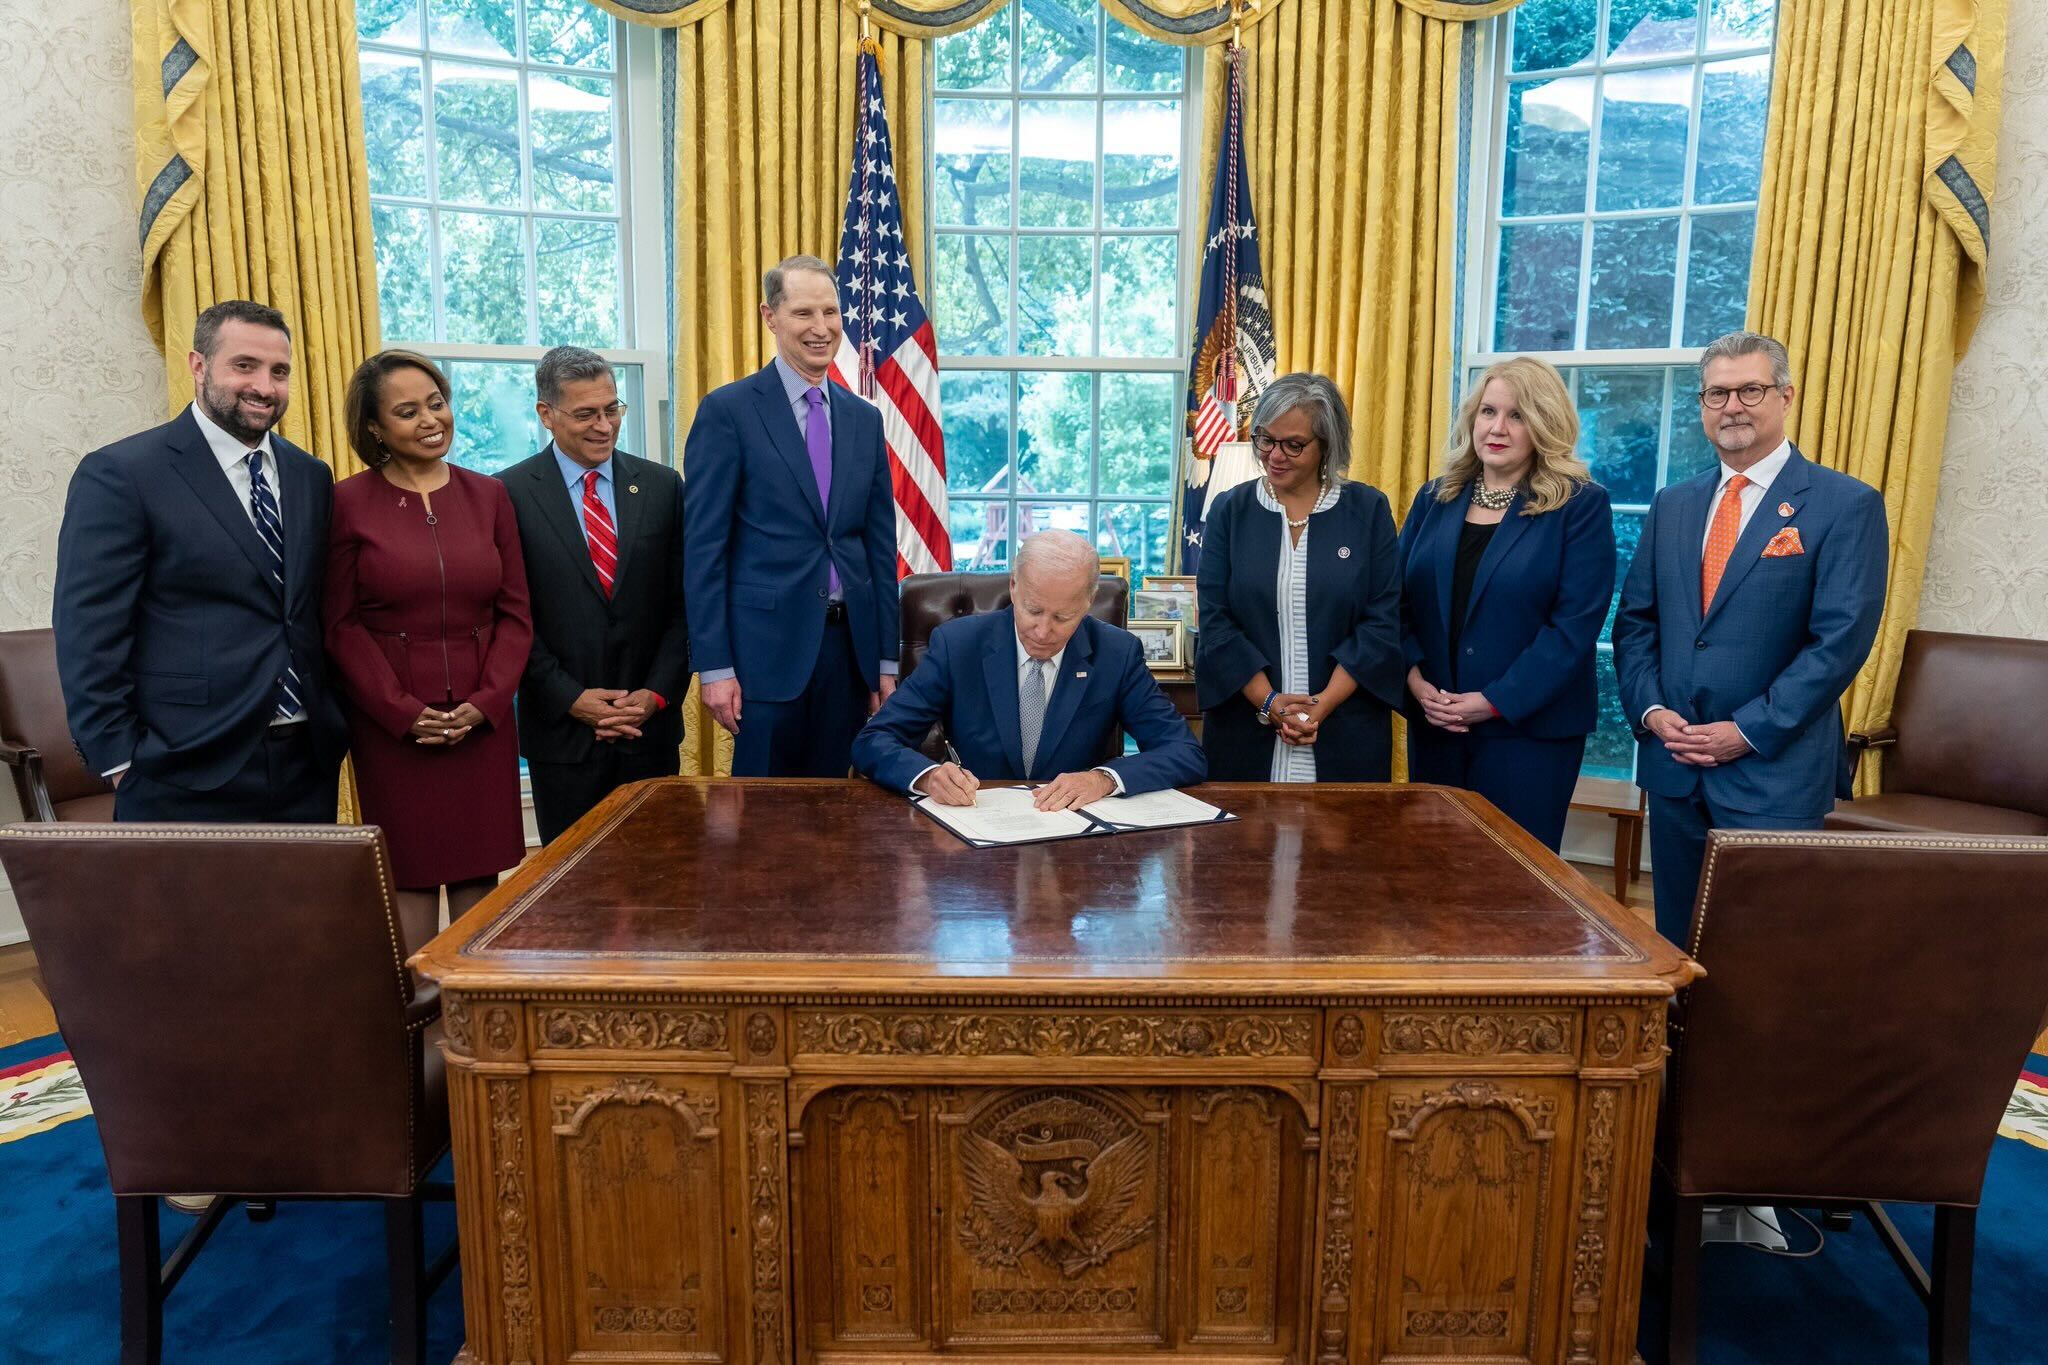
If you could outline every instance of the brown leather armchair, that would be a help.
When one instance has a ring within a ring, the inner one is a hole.
[[[70,737],[57,669],[53,631],[47,629],[0,632],[0,760],[10,768],[24,818],[34,821],[100,821],[113,819],[113,789],[104,779],[86,768]]]
[[[2038,714],[2048,693],[2048,642],[1917,630],[1909,631],[1890,725],[1873,733],[1849,735],[1852,754],[1885,750],[1880,794],[1838,804],[1825,823],[1829,829],[1884,831],[1937,831],[1992,835],[2048,835],[2048,732],[2026,718]]]
[[[1865,1212],[1930,1309],[1929,1358],[1939,1365],[1967,1362],[1975,1213],[1994,1135],[2048,1000],[2048,924],[2040,889],[2048,880],[2048,839],[1950,836],[1713,831],[1709,837],[1689,950],[1707,969],[1674,1009],[1666,1108],[1660,1128],[1658,1166],[1669,1250],[1668,1359],[1674,1365],[1694,1362],[1702,1210],[1707,1205],[1768,1203]],[[1933,1272],[1923,1269],[1879,1204],[1934,1204]]]
[[[423,1179],[449,1147],[449,1123],[437,997],[419,989],[406,968],[384,839],[376,827],[59,824],[0,826],[0,857],[30,933],[59,1024],[93,1104],[115,1200],[119,1234],[123,1365],[154,1365],[161,1357],[163,1301],[233,1202],[285,1199],[379,1199],[387,1211],[392,1359],[412,1365],[423,1354],[425,1299],[456,1258],[452,1247],[431,1267],[424,1265],[422,1199],[450,1197]],[[158,1195],[222,1191],[165,1263],[160,1258]]]

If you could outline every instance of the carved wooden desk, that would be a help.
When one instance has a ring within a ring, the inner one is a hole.
[[[443,985],[470,1361],[880,1361],[969,1354],[982,1361],[1339,1362],[1465,1359],[1625,1365],[1632,1355],[1666,999],[1694,967],[1481,801],[1433,787],[1208,787],[1203,794],[1243,817],[1237,824],[995,850],[969,850],[901,801],[858,783],[666,780],[622,790],[421,953],[417,965]]]

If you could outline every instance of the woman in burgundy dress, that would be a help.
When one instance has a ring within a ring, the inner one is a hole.
[[[456,432],[447,379],[431,360],[411,352],[388,350],[367,359],[351,378],[344,403],[351,444],[369,468],[336,486],[324,601],[327,648],[343,685],[363,820],[384,828],[408,944],[417,949],[437,929],[440,889],[446,888],[452,918],[479,901],[524,854],[513,699],[533,640],[527,583],[512,504],[500,481],[447,463]]]

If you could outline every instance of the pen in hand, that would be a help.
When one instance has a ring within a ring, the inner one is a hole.
[[[979,783],[975,776],[967,770],[950,738],[941,738],[948,765],[933,770],[925,783],[927,794],[941,804],[961,806],[974,806]]]

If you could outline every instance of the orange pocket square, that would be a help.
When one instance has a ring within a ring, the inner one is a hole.
[[[1788,526],[1776,533],[1762,552],[1763,558],[1800,556],[1804,554],[1803,545],[1797,528]]]

